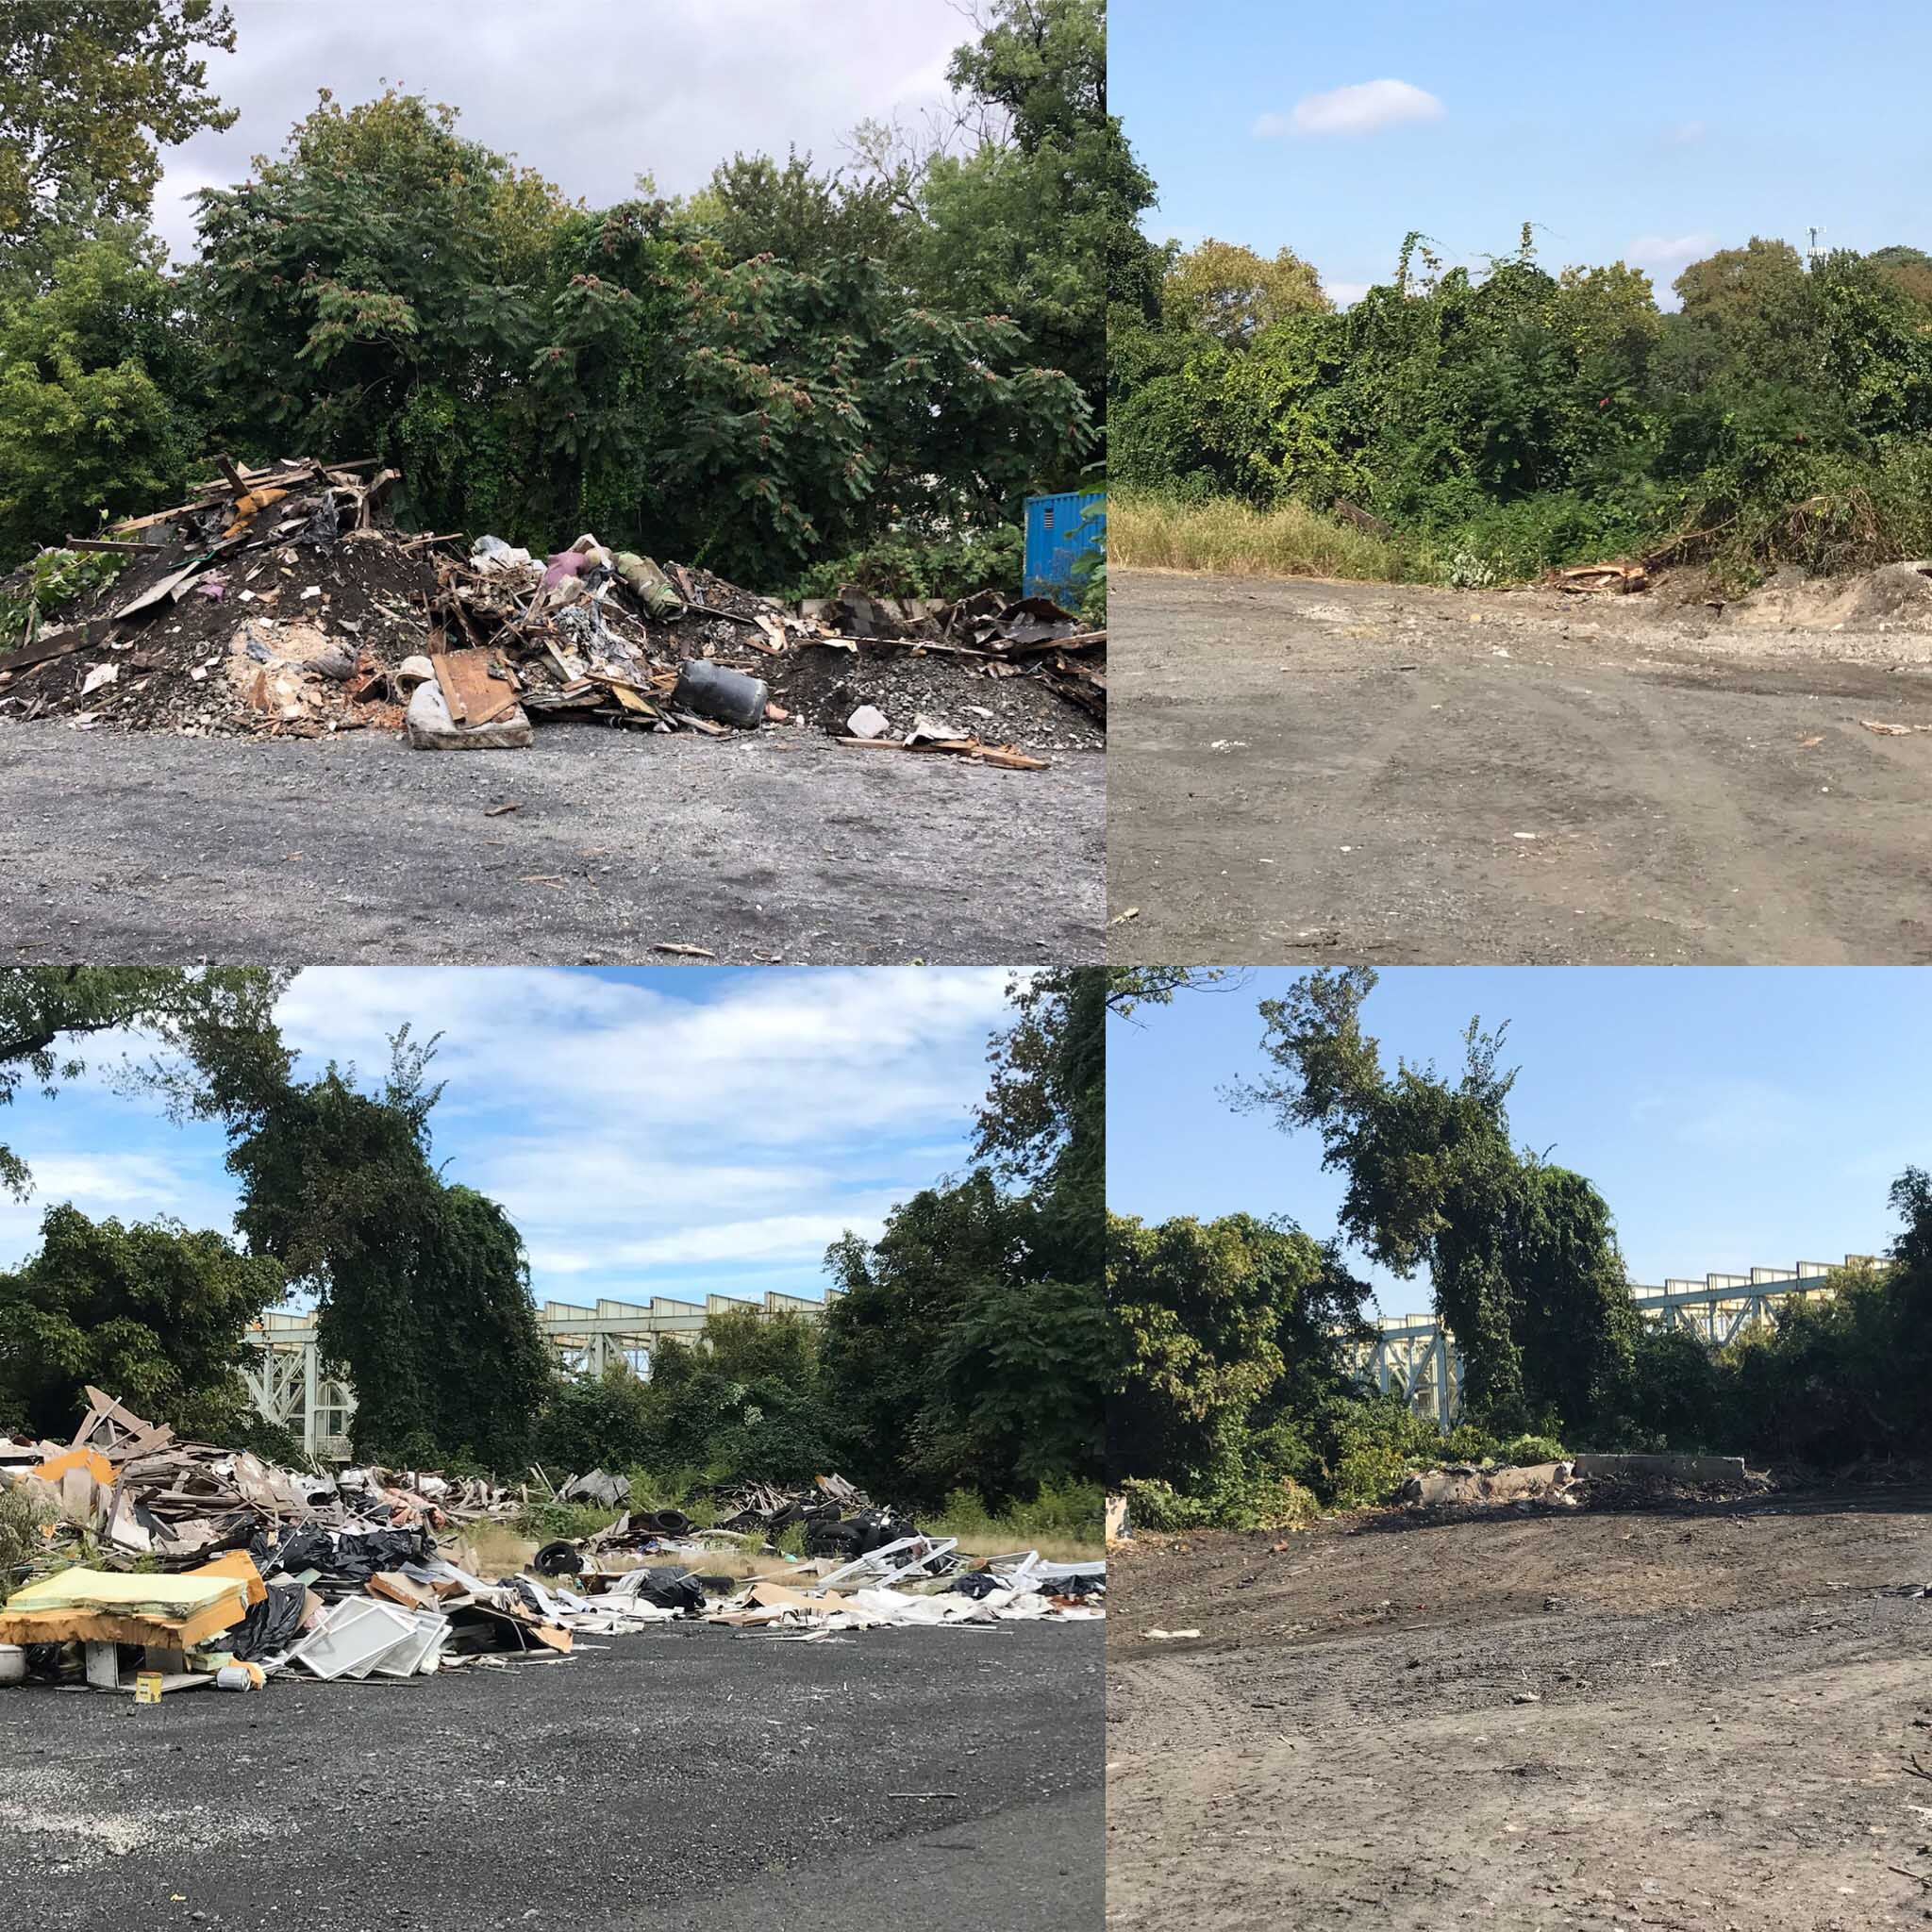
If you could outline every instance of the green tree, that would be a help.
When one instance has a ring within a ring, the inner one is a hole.
[[[739,155],[715,168],[708,182],[688,204],[686,214],[734,265],[766,254],[794,269],[811,271],[861,257],[891,260],[899,243],[907,216],[889,179],[848,180],[841,171],[814,172],[811,156],[791,149],[782,165],[767,155]]]
[[[1344,1351],[1366,1333],[1359,1313],[1367,1288],[1348,1275],[1336,1253],[1288,1224],[1236,1213],[1206,1223],[1182,1217],[1149,1227],[1136,1217],[1108,1217],[1108,1287],[1117,1364],[1108,1410],[1108,1478],[1156,1477],[1207,1502],[1245,1494],[1256,1483],[1288,1473],[1263,1467],[1264,1426],[1345,1391]]]
[[[748,1309],[728,1311],[707,1320],[702,1343],[667,1342],[654,1354],[644,1389],[644,1463],[658,1471],[691,1471],[711,1481],[749,1480],[791,1484],[807,1482],[833,1467],[833,1416],[824,1394],[817,1325],[808,1318]]]
[[[1245,345],[1266,327],[1294,313],[1328,311],[1332,306],[1323,291],[1316,269],[1285,247],[1271,259],[1247,247],[1208,239],[1173,259],[1162,283],[1162,312],[1171,326],[1208,335],[1235,348]]]
[[[1402,1061],[1391,1075],[1382,1066],[1378,1042],[1361,1030],[1360,1009],[1376,981],[1372,968],[1304,974],[1282,999],[1260,1002],[1268,1073],[1236,1089],[1236,1104],[1270,1112],[1284,1130],[1313,1129],[1324,1143],[1324,1164],[1346,1177],[1338,1224],[1343,1235],[1403,1277],[1427,1267],[1437,1312],[1461,1348],[1465,1416],[1502,1434],[1541,1427],[1573,1435],[1627,1407],[1639,1326],[1607,1207],[1587,1179],[1511,1147],[1506,1102],[1516,1074],[1498,1069],[1504,1032],[1485,1033],[1474,1019],[1464,1034],[1465,1064],[1458,1081]]]
[[[156,144],[178,145],[202,129],[232,125],[238,110],[223,108],[208,88],[203,50],[233,51],[236,37],[230,9],[213,0],[0,0],[0,42],[8,50],[0,75],[0,255],[43,226],[60,194],[83,184],[108,218],[145,215],[160,172]]]
[[[0,564],[8,564],[68,534],[87,535],[100,518],[178,498],[202,440],[199,356],[175,287],[159,272],[158,248],[124,226],[93,238],[48,245],[44,275],[0,280]]]
[[[274,1018],[275,1005],[294,974],[288,970],[241,967],[175,968],[53,966],[0,968],[0,1105],[7,1104],[29,1079],[47,1095],[87,1072],[82,1041],[92,1036],[133,1029],[155,1040],[160,1051],[150,1060],[145,1078],[165,1091],[177,1111],[202,1118],[225,1118],[254,1106],[285,1082],[291,1062]],[[0,1145],[0,1183],[24,1199],[31,1185],[27,1165],[11,1150]]]
[[[419,512],[437,522],[457,522],[464,506],[455,487],[476,467],[489,472],[497,508],[518,503],[505,475],[539,456],[522,377],[547,343],[549,312],[565,281],[558,253],[574,224],[589,223],[544,180],[458,133],[455,111],[394,91],[345,109],[325,91],[276,158],[258,158],[256,177],[238,187],[202,192],[197,300],[208,322],[213,380],[238,441],[264,451],[295,446],[381,457],[416,472]]]
[[[1014,1019],[991,1044],[992,1077],[978,1121],[974,1172],[920,1192],[893,1210],[875,1243],[848,1234],[828,1252],[827,1266],[845,1291],[826,1309],[821,1348],[828,1395],[845,1428],[841,1454],[858,1479],[887,1491],[903,1485],[908,1501],[935,1503],[960,1488],[999,1502],[1057,1479],[1097,1480],[1102,1468],[1106,1330],[1102,1286],[1104,1223],[1105,973],[1090,968],[1035,975],[1009,990]]]
[[[219,1232],[191,1232],[174,1222],[125,1224],[112,1218],[95,1224],[68,1204],[49,1208],[42,1221],[41,1247],[17,1271],[0,1274],[0,1421],[22,1420],[35,1434],[64,1441],[77,1424],[90,1383],[119,1397],[150,1421],[171,1423],[185,1436],[225,1443],[247,1439],[256,1420],[240,1370],[247,1358],[246,1328],[283,1297],[284,1274],[275,1259],[240,1253]]]
[[[238,1225],[254,1252],[275,1257],[318,1304],[318,1341],[326,1357],[344,1366],[357,1394],[353,1438],[358,1455],[401,1463],[468,1462],[510,1472],[528,1460],[532,1425],[549,1389],[549,1355],[535,1315],[522,1239],[501,1207],[471,1189],[445,1182],[429,1161],[429,1117],[441,1090],[425,1079],[433,1046],[412,1046],[406,1026],[392,1041],[392,1068],[381,1091],[365,1094],[334,1062],[313,1082],[289,1084],[233,1133],[227,1165],[242,1183]]]
[[[1152,257],[1137,222],[1154,199],[1154,187],[1107,105],[1104,0],[995,0],[979,38],[958,50],[948,72],[954,86],[992,110],[1003,127],[965,155],[931,157],[915,188],[922,221],[906,238],[907,273],[927,301],[958,310],[1012,317],[1040,358],[1073,377],[1097,423],[1106,407],[1106,308],[1110,298],[1151,309],[1157,301]]]

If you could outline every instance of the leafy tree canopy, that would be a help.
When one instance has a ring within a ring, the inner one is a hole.
[[[70,1437],[85,1407],[84,1389],[92,1384],[120,1397],[151,1421],[171,1423],[184,1434],[220,1442],[246,1441],[256,1422],[240,1369],[246,1358],[247,1325],[282,1298],[285,1275],[275,1259],[241,1254],[218,1232],[192,1232],[174,1223],[92,1222],[70,1205],[49,1208],[42,1222],[41,1248],[16,1272],[0,1274],[0,1425],[11,1420],[55,1441]]]
[[[0,75],[0,256],[29,238],[50,219],[62,194],[85,183],[107,217],[144,215],[160,173],[156,144],[177,145],[201,129],[231,126],[239,110],[223,107],[208,87],[205,50],[232,51],[236,34],[229,8],[213,0],[0,0],[0,42],[8,51]]]
[[[1331,308],[1315,269],[1285,247],[1270,259],[1246,247],[1209,239],[1174,258],[1162,282],[1162,316],[1171,324],[1238,346],[1247,343],[1263,329],[1293,313],[1327,311]]]
[[[1498,1068],[1504,1032],[1485,1033],[1474,1019],[1464,1034],[1464,1071],[1456,1081],[1404,1061],[1388,1074],[1376,1041],[1363,1032],[1359,1013],[1376,980],[1371,968],[1305,974],[1282,999],[1260,1002],[1268,1073],[1235,1091],[1236,1104],[1270,1111],[1284,1130],[1313,1129],[1324,1141],[1324,1164],[1346,1176],[1338,1226],[1345,1237],[1401,1275],[1428,1268],[1438,1314],[1455,1336],[1464,1361],[1464,1413],[1490,1427],[1580,1429],[1627,1402],[1639,1325],[1606,1204],[1584,1178],[1511,1147],[1505,1102],[1516,1076]]]
[[[358,1454],[396,1464],[463,1462],[510,1472],[527,1463],[532,1424],[549,1386],[549,1357],[528,1290],[527,1265],[521,1237],[500,1206],[467,1187],[446,1183],[429,1162],[429,1117],[441,1090],[425,1077],[434,1044],[413,1045],[406,1026],[393,1040],[391,1074],[377,1092],[366,1093],[334,1062],[314,1082],[287,1084],[251,1120],[237,1124],[227,1162],[242,1188],[237,1223],[254,1253],[274,1257],[317,1302],[319,1343],[327,1357],[344,1366],[358,1396],[353,1438]]]
[[[225,1117],[251,1108],[286,1078],[291,1062],[274,1018],[274,1007],[293,974],[278,969],[223,967],[200,969],[62,966],[0,968],[0,1104],[6,1104],[27,1080],[50,1094],[58,1083],[81,1078],[87,1064],[82,1041],[92,1036],[136,1029],[158,1039],[161,1051],[147,1070],[180,1109],[203,1117]],[[24,1199],[31,1182],[21,1157],[0,1146],[0,1182]]]

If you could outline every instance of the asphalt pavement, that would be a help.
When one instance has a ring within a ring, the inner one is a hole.
[[[1063,964],[1097,960],[1103,953],[1105,755],[1057,750],[1047,771],[1011,772],[939,756],[851,751],[809,731],[773,732],[725,741],[554,725],[527,751],[425,754],[368,732],[304,741],[81,732],[47,720],[0,725],[0,808],[10,860],[0,872],[0,924],[17,963],[675,963],[708,955],[723,962]]]
[[[301,1925],[335,1932],[765,1932],[809,1924],[820,1932],[892,1923],[1046,1932],[1097,1932],[1103,1922],[1103,1624],[862,1632],[841,1641],[797,1642],[690,1624],[580,1646],[570,1661],[394,1682],[320,1684],[290,1674],[253,1696],[193,1690],[145,1707],[106,1693],[37,1688],[0,1692],[0,1932],[155,1932]]]

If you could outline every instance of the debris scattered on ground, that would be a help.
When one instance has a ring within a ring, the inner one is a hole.
[[[0,1682],[81,1683],[151,1700],[188,1688],[253,1690],[287,1670],[325,1680],[394,1678],[568,1657],[577,1636],[623,1634],[678,1618],[812,1635],[898,1624],[972,1624],[1104,1615],[1105,1563],[1044,1563],[1034,1551],[966,1563],[952,1539],[934,1539],[833,1474],[804,1492],[754,1488],[722,1498],[723,1525],[707,1530],[679,1509],[633,1507],[591,1537],[543,1545],[522,1574],[485,1578],[461,1561],[466,1532],[521,1517],[534,1500],[620,1507],[631,1502],[628,1479],[595,1469],[553,1488],[539,1470],[514,1490],[479,1478],[363,1467],[318,1474],[276,1467],[251,1454],[182,1440],[92,1388],[88,1413],[71,1443],[0,1441],[0,1490],[19,1491],[37,1506],[42,1548],[15,1574],[0,1576]],[[772,1574],[734,1581],[689,1567],[717,1553],[773,1560]],[[769,1539],[803,1524],[808,1559],[786,1557]]]
[[[1644,590],[1648,583],[1648,574],[1642,563],[1616,560],[1594,564],[1553,569],[1543,580],[1545,584],[1570,593],[1582,594],[1606,592],[1627,593]]]
[[[65,718],[76,727],[313,738],[362,727],[402,733],[418,749],[515,748],[531,742],[531,724],[571,716],[635,729],[715,735],[783,726],[1025,770],[1042,768],[1037,752],[1105,745],[1105,635],[1042,597],[1011,601],[991,590],[954,602],[874,599],[852,590],[791,609],[701,569],[608,549],[591,532],[544,558],[493,536],[405,535],[390,509],[399,473],[369,461],[332,465],[303,458],[250,472],[220,458],[221,474],[181,504],[116,525],[88,547],[122,558],[122,568],[0,654],[0,716]]]
[[[1768,1490],[1768,1480],[1749,1474],[1741,1457],[1678,1455],[1584,1455],[1570,1459],[1528,1465],[1482,1466],[1455,1464],[1410,1472],[1398,1491],[1398,1502],[1410,1508],[1447,1511],[1517,1509],[1638,1508],[1653,1504],[1720,1499]]]

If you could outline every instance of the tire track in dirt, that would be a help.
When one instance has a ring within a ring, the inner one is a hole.
[[[1858,719],[1932,723],[1932,675],[1893,675],[1867,646],[1924,652],[1932,641],[1705,626],[1655,608],[1588,613],[1542,595],[1432,593],[1374,585],[1176,577],[1124,572],[1116,588],[1116,717],[1108,784],[1110,908],[1140,914],[1108,935],[1118,958],[1556,963],[1932,961],[1932,866],[1921,827],[1932,808],[1932,740],[1868,735]]]

